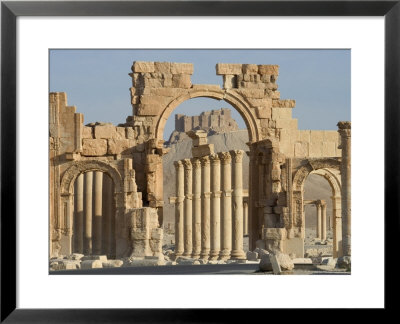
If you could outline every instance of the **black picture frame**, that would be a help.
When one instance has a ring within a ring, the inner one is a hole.
[[[399,168],[400,145],[399,140],[400,116],[400,1],[320,1],[260,1],[77,1],[1,1],[1,8],[1,296],[1,322],[10,323],[84,323],[171,322],[179,323],[222,322],[232,322],[237,320],[245,309],[218,309],[213,311],[201,309],[31,309],[16,309],[16,276],[16,160],[16,81],[16,48],[17,40],[16,19],[20,16],[384,16],[385,20],[385,186],[385,263],[391,253],[398,255],[391,239],[399,236],[400,179]],[[398,286],[398,278],[393,267],[389,267],[385,264],[385,309],[392,309],[396,300],[390,298],[390,292]],[[267,310],[253,309],[248,315],[255,320],[262,319]],[[381,190],[381,188],[371,188],[371,190]],[[370,125],[373,134],[374,125]],[[378,209],[383,211],[382,205]]]

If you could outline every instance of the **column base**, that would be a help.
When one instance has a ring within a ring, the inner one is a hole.
[[[217,260],[219,256],[219,252],[221,251],[218,250],[212,250],[210,251],[209,260]]]
[[[182,255],[182,256],[187,257],[191,257],[192,256],[192,252],[191,251],[189,252],[184,252]]]
[[[231,254],[231,250],[230,249],[228,250],[229,249],[226,249],[222,250],[219,254],[219,260],[227,260],[229,259]]]
[[[210,251],[208,248],[207,250],[203,250],[200,254],[200,258],[204,260],[208,260],[209,259]]]
[[[232,250],[231,254],[231,258],[229,259],[234,260],[239,260],[246,259],[246,256],[243,250]]]
[[[200,257],[200,252],[193,252],[191,256],[193,259],[199,259]]]

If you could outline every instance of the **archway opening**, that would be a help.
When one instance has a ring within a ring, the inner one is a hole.
[[[304,183],[304,205],[305,231],[304,252],[306,257],[328,257],[333,256],[334,226],[334,212],[333,203],[336,193],[335,193],[331,183],[323,176],[323,172],[317,170],[308,175]]]
[[[249,151],[249,131],[240,113],[226,101],[200,97],[184,101],[171,113],[165,124],[163,136],[165,140],[164,146],[169,148],[169,152],[163,156],[163,186],[164,204],[163,208],[164,248],[175,249],[175,199],[177,194],[176,189],[176,169],[173,162],[193,158],[192,150],[193,146],[193,141],[186,133],[192,130],[202,130],[206,132],[207,144],[213,145],[213,152],[218,154],[227,153],[233,150]],[[244,152],[242,162],[243,215],[243,249],[248,251],[248,199],[249,177],[249,157]],[[223,172],[221,167],[221,176],[218,180],[221,192],[223,190]],[[233,164],[230,164],[230,174],[231,178],[228,182],[233,186]],[[205,190],[201,184],[200,188],[202,196]],[[195,176],[193,172],[193,179],[192,184],[194,189]],[[223,213],[221,208],[221,223]],[[224,228],[221,226],[221,236]],[[233,204],[229,210],[233,211]]]
[[[73,208],[72,227],[73,231],[72,238],[72,252],[87,255],[107,255],[108,258],[115,258],[116,252],[115,218],[116,210],[114,196],[115,186],[112,178],[106,172],[98,171],[85,171],[76,178],[73,187],[73,193],[74,201]]]

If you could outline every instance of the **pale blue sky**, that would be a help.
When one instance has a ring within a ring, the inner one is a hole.
[[[125,122],[126,117],[132,114],[132,108],[130,104],[130,95],[131,79],[129,75],[133,61],[160,61],[194,63],[193,84],[222,84],[222,77],[215,74],[215,63],[280,64],[280,71],[277,82],[282,99],[296,99],[296,106],[293,110],[293,117],[298,119],[299,129],[318,129],[337,130],[336,124],[340,120],[350,120],[350,60],[350,50],[230,50],[50,50],[50,92],[67,92],[68,104],[77,106],[77,111],[84,114],[84,124],[99,121],[116,124]],[[174,115],[179,112],[188,115],[198,115],[203,111],[222,108],[232,108],[232,114],[241,128],[246,128],[239,114],[227,102],[204,98],[195,98],[182,103],[170,116],[164,131],[164,138],[168,139],[174,127]]]

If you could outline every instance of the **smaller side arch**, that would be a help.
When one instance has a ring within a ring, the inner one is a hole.
[[[91,171],[99,171],[107,173],[112,179],[114,183],[115,193],[119,193],[123,192],[123,183],[121,175],[117,169],[113,166],[103,161],[89,160],[91,161],[75,161],[64,173],[61,180],[61,195],[70,195],[76,178],[80,175],[79,174]]]

